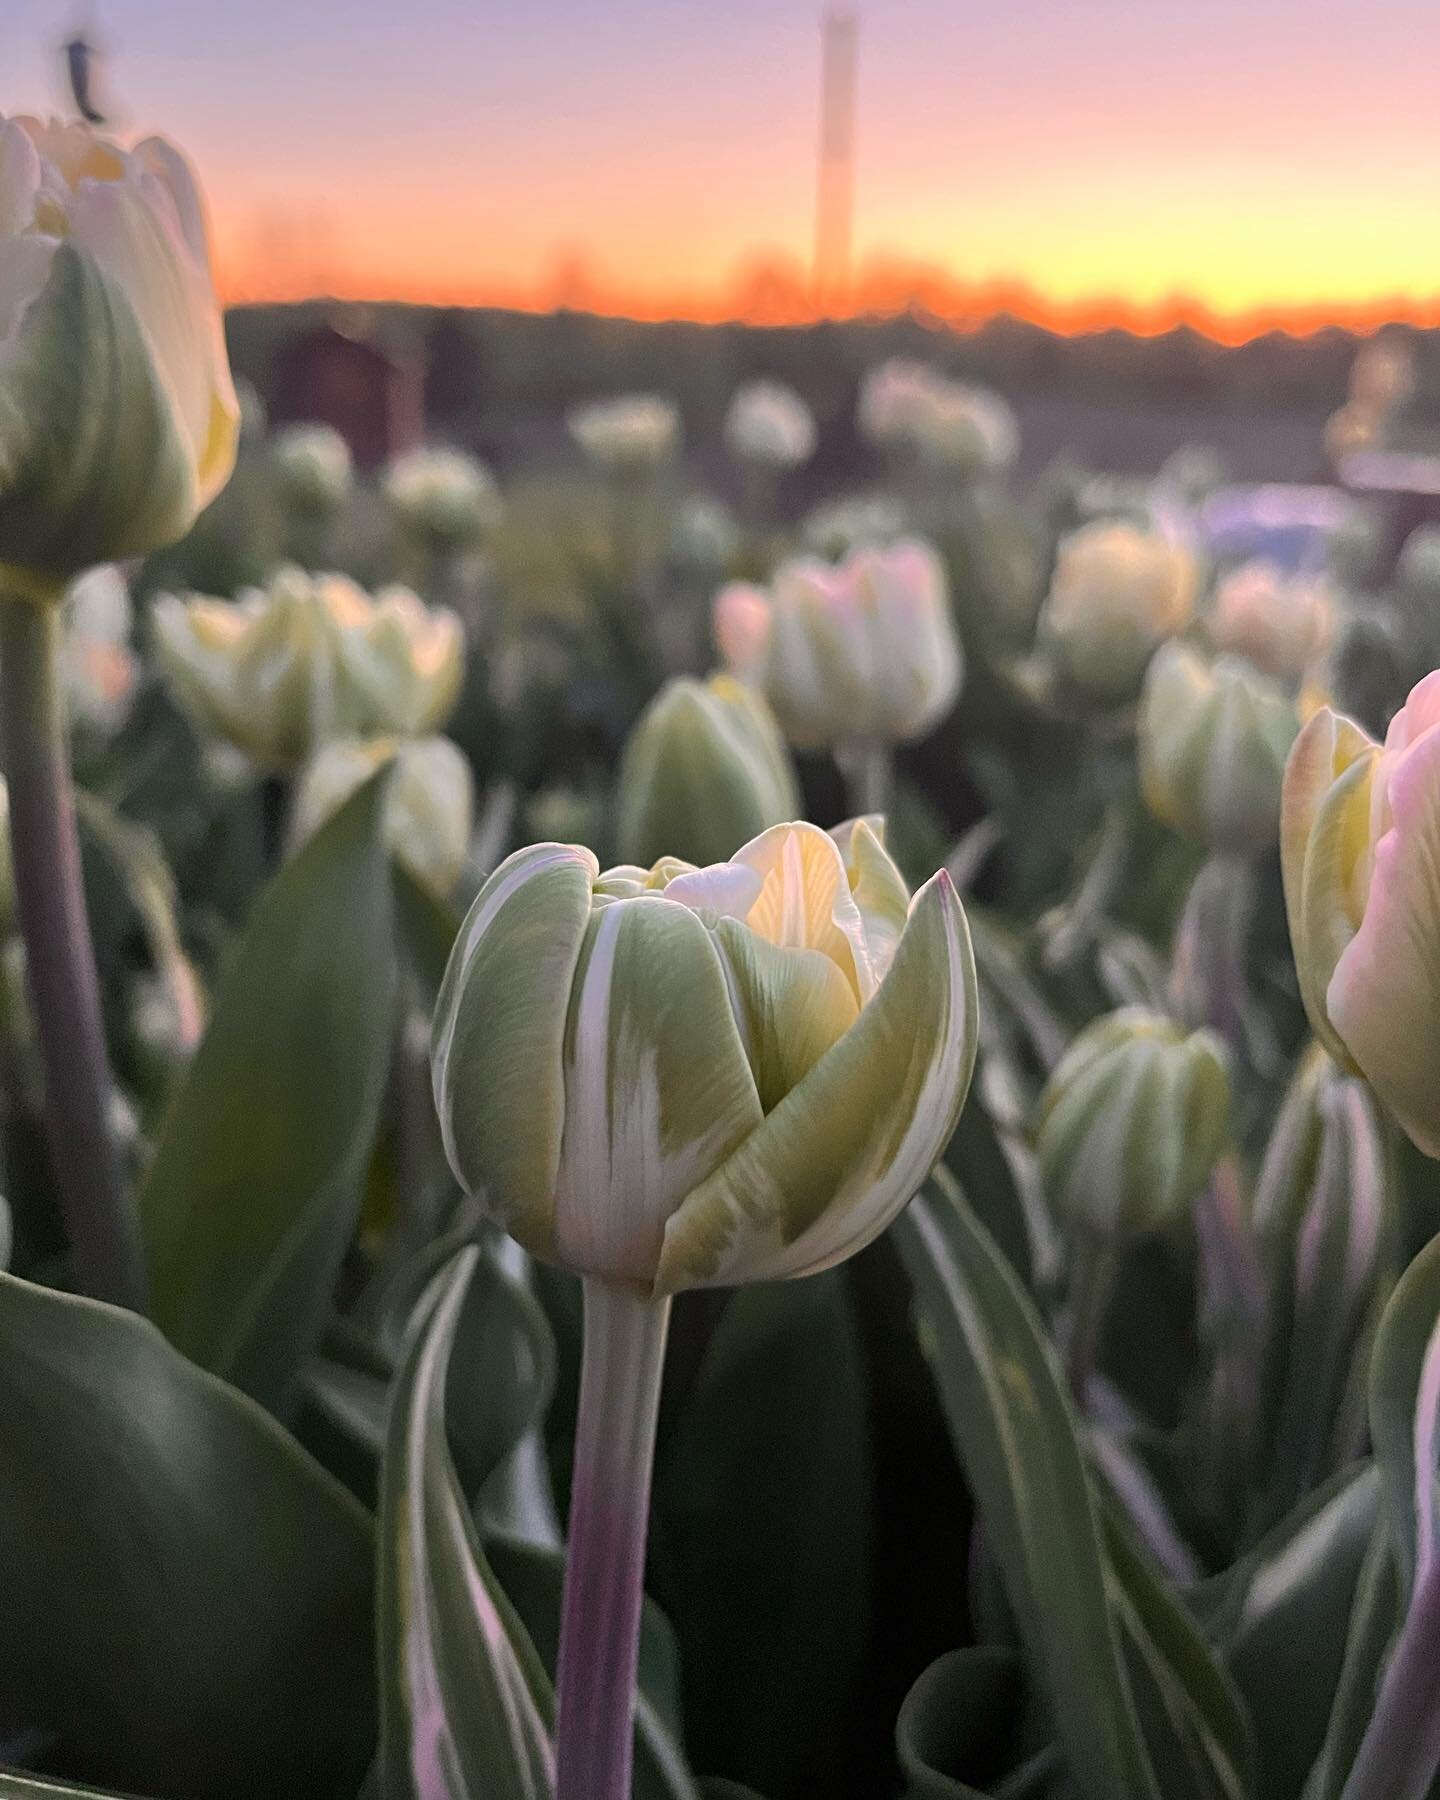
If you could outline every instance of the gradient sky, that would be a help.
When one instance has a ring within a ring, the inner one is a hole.
[[[191,0],[99,0],[98,20],[128,120],[172,134],[198,161],[212,200],[225,287],[235,296],[312,288],[420,297],[543,296],[566,263],[585,267],[599,292],[656,298],[717,292],[747,260],[810,253],[817,101],[818,0]],[[1182,293],[1218,310],[1440,298],[1440,7],[1430,0],[981,0],[862,0],[856,250],[940,266],[964,282],[1018,281],[1063,304],[1112,294],[1148,306]],[[35,109],[57,90],[52,46],[75,16],[52,0],[0,0],[0,111]]]

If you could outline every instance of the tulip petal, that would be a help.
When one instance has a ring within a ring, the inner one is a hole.
[[[858,1001],[863,1005],[875,991],[876,981],[862,920],[839,847],[829,835],[813,825],[802,822],[774,826],[738,850],[731,862],[756,871],[762,878],[761,890],[745,921],[752,930],[776,945],[817,949],[825,953],[851,977]]]
[[[851,891],[859,909],[868,952],[876,983],[882,980],[890,965],[908,917],[910,897],[900,872],[884,847],[884,820],[879,815],[856,818],[834,828],[830,834],[841,851]]]
[[[890,973],[854,1025],[711,1177],[692,1192],[667,1224],[655,1293],[812,1273],[843,1259],[880,1233],[923,1182],[955,1128],[973,1069],[977,1029],[976,975],[967,922],[952,883],[942,870],[917,894]]]
[[[37,578],[62,583],[84,568],[147,551],[181,536],[193,517],[196,496],[194,467],[174,406],[129,297],[89,256],[64,242],[54,248],[43,290],[26,306],[0,360],[0,561]]]
[[[819,950],[780,948],[728,917],[715,925],[715,938],[724,959],[735,1012],[764,1111],[770,1112],[852,1025],[860,1012],[852,986],[837,964]]]
[[[1374,864],[1360,925],[1337,959],[1325,997],[1329,1019],[1353,1060],[1417,1146],[1429,1156],[1440,1157],[1440,1037],[1433,1022],[1440,1013],[1440,741],[1440,732],[1419,739],[1389,773],[1388,801],[1393,824],[1374,848]]]
[[[706,927],[691,910],[655,894],[606,903],[591,915],[572,985],[564,1055],[564,1128],[554,1192],[554,1247],[564,1265],[648,1287],[667,1218],[684,1196],[711,1174],[761,1123],[761,1107],[729,1000],[724,970]]]
[[[563,1050],[570,991],[585,934],[597,864],[589,851],[573,846],[542,844],[514,853],[489,877],[462,927],[437,1003],[432,1038],[432,1086],[448,1159],[467,1190],[481,1195],[489,1211],[527,1248],[541,1257],[553,1254],[553,1196],[565,1117]]]

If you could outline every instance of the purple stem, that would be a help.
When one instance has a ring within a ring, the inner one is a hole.
[[[582,1366],[557,1677],[557,1800],[630,1800],[635,1697],[651,1475],[662,1370],[670,1309],[669,1299],[653,1301],[634,1291],[590,1278],[585,1281]]]
[[[1413,1598],[1382,1681],[1375,1706],[1341,1800],[1425,1800],[1440,1766],[1440,1565],[1433,1564],[1418,1578]]]

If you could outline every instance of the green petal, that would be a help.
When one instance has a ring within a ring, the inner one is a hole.
[[[565,1120],[554,1202],[555,1253],[565,1266],[609,1279],[651,1285],[666,1223],[686,1194],[706,1179],[762,1121],[761,1106],[731,1006],[720,956],[703,921],[688,908],[656,894],[609,901],[590,917],[573,985],[564,1045]]]
[[[876,980],[882,979],[893,958],[908,917],[910,897],[905,881],[884,847],[884,818],[878,815],[858,817],[838,826],[830,834],[841,850],[853,897],[860,911],[864,934]]]
[[[591,885],[597,871],[593,855],[581,848],[544,843],[515,853],[489,877],[461,929],[437,1002],[432,1038],[433,1089],[447,1154],[460,1183],[481,1200],[500,1224],[538,1257],[554,1255],[553,1195],[566,1113],[562,1058],[569,996],[590,912]]]
[[[176,540],[189,528],[197,505],[197,478],[185,437],[132,305],[122,289],[103,275],[92,257],[64,243],[55,252],[45,287],[29,306],[0,366],[0,561],[41,581],[64,581],[87,567],[148,552]]]
[[[734,918],[719,918],[713,930],[726,964],[736,1013],[763,1109],[769,1113],[856,1021],[859,1008],[851,985],[832,958],[817,950],[781,948],[760,937]]]
[[[976,977],[968,927],[954,887],[942,871],[917,895],[891,971],[857,1021],[721,1167],[689,1196],[667,1226],[656,1293],[813,1273],[852,1254],[879,1233],[914,1194],[948,1141],[963,1104],[973,1067],[977,1026]]]

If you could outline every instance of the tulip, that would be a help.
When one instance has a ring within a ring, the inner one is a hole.
[[[721,502],[708,495],[696,494],[688,497],[677,507],[670,540],[670,552],[676,563],[688,571],[703,575],[712,575],[725,569],[733,560],[740,545],[740,533],[733,518]]]
[[[324,424],[291,425],[277,434],[270,448],[270,462],[279,496],[286,507],[303,518],[326,519],[346,503],[355,482],[350,447],[338,431]]]
[[[769,709],[757,693],[731,677],[719,674],[704,684],[690,679],[675,679],[650,703],[632,732],[621,761],[618,781],[620,853],[627,861],[649,865],[667,848],[698,865],[721,861],[763,830],[795,816],[799,809],[799,795],[789,757]]]
[[[1040,621],[1040,635],[1062,680],[1080,696],[1106,706],[1134,698],[1153,650],[1188,621],[1195,596],[1196,570],[1192,556],[1183,547],[1128,523],[1096,520],[1063,539]]]
[[[922,736],[947,712],[958,693],[962,671],[961,651],[949,614],[943,570],[933,550],[916,539],[881,549],[858,550],[839,566],[804,557],[783,565],[768,590],[734,583],[716,597],[715,628],[720,651],[733,673],[762,687],[787,738],[798,747],[887,746]]]
[[[778,825],[707,869],[674,860],[601,872],[593,855],[577,847],[542,843],[512,855],[487,882],[461,930],[437,1005],[431,1057],[437,1108],[451,1168],[493,1221],[537,1256],[586,1278],[582,1371],[557,1685],[557,1800],[623,1800],[628,1795],[646,1517],[669,1296],[682,1289],[802,1276],[843,1260],[872,1240],[910,1199],[950,1137],[969,1085],[976,1035],[975,971],[964,911],[942,871],[911,901],[869,822],[859,820],[833,838],[807,824]]]
[[[1288,577],[1276,564],[1257,559],[1240,567],[1219,584],[1206,625],[1210,639],[1219,650],[1243,656],[1264,673],[1297,686],[1319,664],[1335,639],[1336,605],[1332,590],[1321,580]]]
[[[458,748],[443,736],[411,739],[340,739],[322,746],[303,770],[297,785],[290,825],[290,853],[297,851],[344,805],[351,795],[382,767],[394,763],[384,799],[382,831],[389,852],[418,882],[443,898],[453,892],[466,862],[473,824],[474,786],[469,764]]]
[[[237,442],[238,414],[212,282],[202,203],[190,168],[172,146],[153,137],[127,151],[83,126],[0,118],[0,588],[35,599],[58,600],[67,580],[90,565],[149,552],[179,538],[229,476]]]
[[[568,428],[587,459],[603,471],[618,475],[651,471],[669,462],[678,448],[681,429],[679,413],[673,402],[659,395],[635,394],[590,403],[572,410],[567,419]]]
[[[489,470],[476,459],[459,451],[422,447],[392,461],[383,478],[384,495],[404,529],[425,551],[438,556],[456,555],[481,543],[499,522],[502,511],[500,495]]]
[[[61,673],[71,726],[98,739],[111,737],[123,725],[131,709],[140,675],[140,662],[128,643],[134,618],[128,586],[120,570],[113,565],[102,565],[85,573],[72,584],[65,599],[66,630],[61,653]]]
[[[1300,1064],[1275,1124],[1256,1185],[1251,1214],[1267,1297],[1256,1442],[1272,1449],[1265,1526],[1278,1520],[1326,1477],[1361,1453],[1365,1433],[1364,1405],[1369,1338],[1394,1278],[1394,1234],[1386,1142],[1376,1104],[1364,1083],[1343,1073],[1322,1046],[1313,1045]]]
[[[1229,1084],[1225,1051],[1209,1031],[1186,1034],[1162,1015],[1141,1008],[1127,1008],[1100,1018],[1080,1033],[1053,1070],[1039,1102],[1036,1144],[1043,1186],[1057,1214],[1074,1229],[1109,1243],[1142,1235],[1174,1217],[1192,1201],[1210,1175],[1228,1130]]]
[[[145,1285],[137,1222],[125,1195],[90,930],[84,906],[65,720],[59,602],[69,581],[89,567],[155,550],[179,539],[228,478],[236,454],[239,410],[227,362],[199,192],[187,164],[168,143],[151,138],[126,151],[87,127],[0,118],[0,744],[10,795],[18,904],[41,1058],[50,1149],[77,1281],[86,1291],[127,1305],[142,1305]]]
[[[1316,1034],[1341,1064],[1362,1074],[1421,1151],[1440,1158],[1440,915],[1435,896],[1436,869],[1440,866],[1440,670],[1419,682],[1390,725],[1383,748],[1351,720],[1323,707],[1300,732],[1287,765],[1282,803],[1281,850],[1287,912],[1302,998]]]
[[[433,1053],[436,1102],[456,1177],[535,1256],[655,1294],[812,1272],[860,1249],[909,1198],[950,1136],[968,1081],[974,1034],[973,970],[963,910],[942,872],[911,903],[871,824],[858,821],[841,841],[807,825],[778,825],[705,870],[668,858],[648,870],[626,864],[603,874],[587,849],[546,844],[513,854],[488,881],[460,934],[437,1009]]]
[[[1281,790],[1285,761],[1300,725],[1291,697],[1238,658],[1223,656],[1210,664],[1184,644],[1171,643],[1156,654],[1146,674],[1138,722],[1138,747],[1144,795],[1155,817],[1214,851],[1241,853],[1266,849],[1278,835]]]
[[[428,609],[410,591],[392,587],[372,599],[347,579],[334,575],[311,577],[296,569],[284,569],[266,590],[252,590],[234,602],[195,597],[160,596],[154,607],[155,646],[161,666],[180,705],[202,732],[221,736],[266,770],[292,771],[323,743],[334,737],[379,734],[423,735],[441,724],[454,704],[463,672],[463,632],[457,616],[442,609]]]
[[[735,392],[725,420],[724,435],[727,445],[738,457],[778,470],[792,468],[808,460],[814,453],[818,433],[813,415],[799,395],[781,383],[763,380],[746,383]]]
[[[858,418],[862,433],[881,446],[911,451],[927,463],[966,480],[995,473],[1013,464],[1020,445],[1014,413],[1000,396],[988,390],[952,381],[929,366],[894,358],[869,373],[862,386]]]

